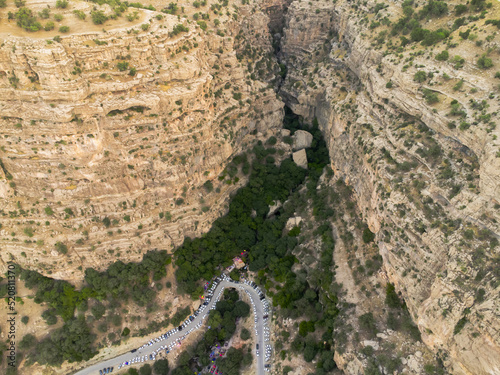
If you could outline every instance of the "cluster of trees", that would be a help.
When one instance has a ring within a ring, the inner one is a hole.
[[[277,243],[288,217],[282,216],[281,210],[271,218],[267,217],[269,206],[278,200],[284,202],[292,191],[302,182],[306,174],[305,170],[299,167],[290,159],[284,160],[280,166],[276,166],[271,155],[275,153],[275,149],[269,149],[260,144],[253,149],[255,159],[252,163],[249,182],[246,186],[239,189],[231,201],[227,215],[215,221],[210,231],[205,235],[194,240],[187,238],[182,246],[177,249],[175,253],[176,274],[181,290],[195,295],[202,292],[198,283],[201,278],[208,280],[214,276],[218,267],[230,265],[233,257],[237,255],[243,250],[250,250],[250,269],[259,269],[268,265],[275,268],[284,267],[288,270],[296,259],[292,257],[283,257],[286,250],[295,245],[296,239],[292,237],[284,238]],[[265,260],[272,257],[271,264],[267,264]]]
[[[153,250],[145,254],[141,263],[124,263],[120,261],[115,262],[105,271],[99,272],[91,268],[86,269],[85,274],[86,285],[79,291],[71,284],[66,281],[46,277],[35,271],[27,270],[22,270],[21,278],[29,289],[36,289],[35,298],[36,303],[46,302],[52,308],[47,315],[60,315],[66,322],[74,317],[75,308],[84,303],[90,298],[104,299],[111,296],[126,301],[129,297],[140,306],[144,306],[155,297],[155,292],[149,287],[150,279],[159,280],[166,275],[166,266],[172,260],[165,250],[159,251]]]
[[[449,13],[448,4],[444,1],[429,0],[418,12],[414,7],[414,0],[405,0],[402,5],[404,14],[393,26],[391,32],[393,36],[400,34],[406,35],[410,34],[410,40],[403,36],[401,38],[403,46],[410,42],[420,42],[424,45],[429,46],[433,45],[447,38],[450,34],[450,30],[441,28],[433,31],[423,28],[420,23],[421,20],[432,18],[441,18]],[[483,11],[486,7],[484,0],[475,0],[473,5],[472,1],[469,7],[462,5],[455,6],[455,14],[458,16],[468,11],[475,12]],[[456,29],[465,23],[465,18],[461,19],[457,19],[452,29]]]
[[[215,344],[230,340],[236,330],[236,323],[238,319],[249,316],[250,312],[250,306],[240,299],[236,289],[225,289],[223,299],[216,304],[216,309],[210,312],[207,324],[209,328],[202,339],[197,343],[186,349],[179,357],[178,367],[172,371],[172,375],[180,375],[197,373],[210,364],[210,355],[211,349]],[[240,369],[252,363],[252,357],[251,353],[246,353],[241,349],[236,349],[232,348],[228,350],[225,358],[220,358],[216,360],[217,367],[218,365],[222,374],[237,375],[240,373]]]
[[[105,298],[108,296],[118,297],[122,300],[127,300],[130,296],[134,302],[140,306],[148,304],[155,296],[155,291],[149,287],[150,280],[158,281],[167,275],[166,266],[171,263],[171,256],[164,250],[159,251],[153,250],[144,254],[143,259],[140,263],[124,263],[121,261],[114,262],[106,271],[100,272],[88,267],[85,272],[85,280],[88,286],[95,295],[100,299]]]
[[[87,325],[83,316],[67,321],[61,328],[52,332],[50,336],[38,342],[34,336],[30,335],[24,336],[19,345],[21,350],[37,349],[30,352],[28,359],[29,363],[35,361],[43,365],[47,365],[56,366],[61,364],[65,361],[74,362],[84,361],[88,360],[97,354],[92,345],[95,339],[95,336]]]
[[[36,345],[36,350],[30,353],[30,360],[43,364],[58,365],[65,361],[80,361],[89,359],[97,353],[92,346],[95,337],[85,322],[83,315],[75,317],[75,308],[84,311],[88,309],[88,302],[90,298],[109,301],[109,307],[120,306],[118,300],[126,301],[130,298],[138,305],[143,306],[150,303],[154,300],[156,292],[149,287],[151,280],[159,280],[166,276],[166,267],[172,260],[165,250],[159,251],[154,250],[146,253],[140,263],[125,263],[118,261],[112,264],[106,271],[99,272],[89,267],[85,272],[85,285],[81,290],[77,290],[74,286],[67,282],[46,277],[35,271],[21,270],[21,277],[27,287],[35,290],[35,302],[40,303],[45,302],[50,308],[44,311],[42,315],[49,325],[57,324],[57,316],[61,316],[65,323],[62,327],[53,332],[49,338],[43,340]],[[106,308],[102,303],[95,303],[91,309],[92,314],[97,321],[104,315]],[[25,349],[32,349],[33,343],[29,336],[23,344]],[[120,315],[114,315],[111,320],[118,327],[121,323]]]
[[[214,222],[210,231],[202,237],[194,240],[187,238],[184,243],[175,253],[176,274],[179,286],[183,291],[195,295],[202,292],[198,283],[201,278],[208,280],[215,275],[217,267],[231,265],[231,260],[243,250],[249,250],[249,270],[256,271],[265,269],[277,280],[285,282],[293,264],[297,261],[290,251],[298,244],[295,236],[282,236],[285,224],[294,211],[293,205],[284,206],[268,218],[269,207],[277,201],[285,202],[307,176],[311,188],[315,187],[324,167],[328,161],[328,151],[316,120],[310,128],[302,124],[288,112],[288,119],[284,126],[292,131],[302,128],[312,133],[313,141],[307,152],[310,167],[307,171],[299,167],[290,159],[285,159],[279,166],[275,165],[275,149],[259,143],[252,149],[254,158],[250,168],[250,178],[247,185],[239,189],[231,201],[228,214]],[[245,157],[242,166],[249,164]]]

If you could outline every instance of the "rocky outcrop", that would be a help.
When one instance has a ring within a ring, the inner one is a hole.
[[[293,156],[293,161],[299,166],[303,168],[307,169],[308,165],[307,155],[305,149],[301,149],[301,150],[294,152],[292,156]]]
[[[404,298],[414,320],[418,325],[424,342],[443,359],[453,374],[495,374],[500,367],[500,341],[498,311],[498,257],[500,182],[497,138],[500,132],[490,121],[498,109],[498,102],[490,99],[495,89],[491,71],[480,71],[474,61],[488,47],[495,48],[495,40],[486,45],[463,42],[452,53],[466,57],[465,67],[458,69],[451,63],[437,61],[429,50],[419,45],[414,49],[399,49],[397,54],[384,45],[384,38],[389,39],[390,34],[380,34],[384,26],[371,33],[368,20],[373,18],[373,3],[335,2],[320,1],[312,3],[295,1],[289,6],[281,50],[283,60],[288,67],[288,75],[282,87],[281,95],[293,111],[311,121],[316,117],[328,142],[333,171],[354,189],[358,206],[371,230],[376,233],[377,243],[389,279]],[[396,2],[382,10],[379,19],[387,17],[395,22],[401,13],[400,3]],[[345,360],[347,354],[336,362],[351,374],[359,366]],[[432,73],[424,84],[415,82],[413,77],[418,70]],[[425,99],[424,95],[435,92],[438,102]],[[464,111],[453,115],[453,108]],[[459,89],[451,89],[459,83]]]
[[[229,194],[244,182],[244,178],[235,184],[216,180],[231,158],[257,139],[266,140],[280,125],[283,114],[283,106],[265,80],[247,80],[245,74],[246,58],[236,58],[236,36],[249,22],[264,31],[269,20],[262,12],[251,12],[244,5],[240,10],[240,23],[225,14],[219,17],[225,32],[216,34],[211,23],[205,33],[195,22],[168,15],[156,19],[157,12],[141,10],[141,22],[150,26],[146,31],[138,24],[64,36],[59,41],[4,35],[0,49],[0,102],[2,137],[0,142],[3,177],[0,181],[2,263],[13,258],[22,265],[59,278],[80,280],[86,267],[103,268],[116,259],[138,260],[148,248],[170,248],[183,242],[184,236],[195,236],[207,230],[214,219],[223,213]],[[261,51],[271,51],[270,40],[261,36],[258,44]],[[54,245],[58,242],[67,245],[68,252],[59,253]],[[174,27],[182,23],[187,31],[172,33]],[[254,33],[246,37],[249,43],[256,37]],[[210,187],[203,184],[213,181]]]
[[[293,142],[292,146],[293,150],[299,150],[310,147],[312,143],[313,137],[309,132],[301,130],[297,130],[294,134],[292,138],[293,138]]]

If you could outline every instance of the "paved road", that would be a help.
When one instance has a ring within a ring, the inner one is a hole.
[[[257,363],[257,375],[265,375],[264,361],[265,363],[265,348],[264,325],[264,309],[263,302],[259,298],[259,291],[254,289],[253,287],[244,283],[237,283],[229,279],[219,281],[219,283],[213,293],[213,296],[204,310],[186,327],[181,331],[176,332],[164,340],[138,350],[134,353],[128,352],[114,358],[103,361],[74,373],[74,375],[99,375],[99,370],[110,367],[114,367],[113,373],[118,372],[118,366],[126,361],[130,361],[137,357],[148,356],[158,349],[162,346],[167,346],[183,339],[187,335],[196,328],[197,324],[202,324],[207,318],[210,310],[218,300],[219,293],[228,287],[234,287],[238,290],[246,292],[255,304],[250,308],[255,312],[254,319],[257,318],[257,322],[254,326],[256,333],[256,342],[259,346],[259,356],[256,356],[256,346],[254,346],[252,352]],[[131,366],[142,366],[142,363],[136,363]],[[120,371],[124,370],[130,366],[124,366]],[[154,363],[149,360],[145,363]]]

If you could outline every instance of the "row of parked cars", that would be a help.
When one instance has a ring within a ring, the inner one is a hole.
[[[251,281],[243,280],[243,283],[250,286],[255,289],[259,296],[259,298],[262,302],[263,310],[263,321],[264,341],[269,343],[270,339],[270,331],[267,323],[269,316],[269,312],[270,308],[269,304],[267,300],[265,300],[265,296],[260,289],[257,284]],[[251,294],[246,290],[241,287],[249,296],[254,314],[255,332],[257,338],[259,334],[258,331],[258,318],[257,313],[256,304],[253,299]],[[264,353],[266,362],[270,360],[272,352],[272,347],[270,344],[266,344]],[[260,356],[260,351],[263,349],[259,347],[259,342],[256,345],[256,357]],[[271,365],[269,364],[265,364],[264,369],[269,373]]]
[[[120,364],[117,369],[133,364],[144,362],[150,360],[155,360],[156,355],[164,349],[167,354],[176,347],[180,346],[182,340],[192,331],[201,327],[204,319],[209,315],[205,311],[212,298],[214,297],[215,290],[221,281],[227,281],[239,284],[239,282],[233,280],[224,274],[216,278],[207,292],[203,302],[193,314],[186,319],[179,327],[171,329],[158,337],[151,340],[137,349],[133,349],[131,353],[139,352],[143,349],[163,341],[179,332],[183,331],[183,335],[175,338],[169,345],[161,345],[149,355],[137,355],[133,358]],[[244,283],[253,287],[258,293],[264,307],[264,321],[267,321],[269,306],[264,295],[255,283],[245,280]],[[199,314],[204,314],[200,322],[191,328],[187,329]],[[217,293],[211,309],[215,309],[217,301],[222,297],[223,289]],[[108,374],[113,371],[113,367],[109,367],[100,371],[100,375]],[[265,341],[269,341],[269,329],[264,324]],[[248,294],[252,302],[255,317],[256,313],[255,305],[249,292],[245,290]],[[268,349],[266,346],[266,361],[268,357]],[[258,350],[256,355],[259,355]],[[257,325],[257,318],[255,321]]]

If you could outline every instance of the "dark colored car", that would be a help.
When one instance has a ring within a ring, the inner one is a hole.
[[[137,351],[137,349],[133,349],[132,351],[131,349],[131,353],[133,353]]]
[[[179,326],[178,329],[178,331],[182,331],[182,326]]]

